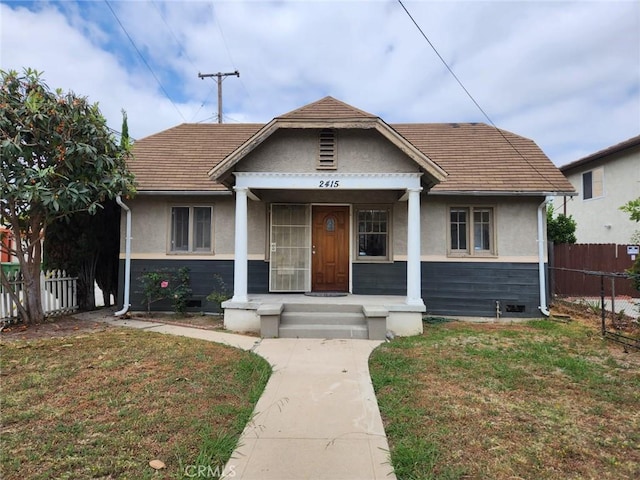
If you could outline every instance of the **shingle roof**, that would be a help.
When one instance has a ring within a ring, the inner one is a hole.
[[[448,177],[432,189],[433,193],[468,192],[509,193],[574,192],[573,187],[533,141],[506,131],[496,129],[484,124],[419,124],[390,124],[391,127],[425,155],[448,173]],[[211,180],[207,173],[265,126],[261,124],[183,124],[142,139],[133,144],[134,158],[128,166],[135,173],[139,191],[217,191],[226,190],[225,186]],[[376,117],[330,97],[329,96],[276,118],[288,121],[361,119],[379,121]]]
[[[227,190],[223,185],[213,182],[208,176],[208,171],[220,161],[263,127],[263,124],[215,124],[183,124],[136,141],[133,147],[134,159],[129,162],[129,168],[135,175],[139,191],[151,190],[164,191],[204,191]]]
[[[442,168],[449,174],[444,181],[432,188],[432,193],[457,192],[573,192],[574,188],[536,144],[531,140],[504,130],[500,130],[482,123],[455,123],[451,124],[392,124],[391,126]]]
[[[634,147],[640,146],[640,135],[636,136],[594,153],[575,161],[561,167],[560,168],[561,172],[566,172],[574,168],[585,165],[593,161],[598,160]]]

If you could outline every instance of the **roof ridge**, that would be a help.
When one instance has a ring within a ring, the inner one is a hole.
[[[640,135],[637,135],[602,149],[576,160],[559,167],[562,172],[588,163],[605,157],[609,155],[615,154],[640,145]]]
[[[321,118],[333,118],[337,117],[346,118],[362,117],[369,118],[378,118],[378,116],[357,108],[331,96],[326,96],[318,100],[276,117],[276,119],[291,119],[304,118],[308,119],[312,118],[316,119]]]

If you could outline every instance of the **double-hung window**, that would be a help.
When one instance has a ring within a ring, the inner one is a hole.
[[[390,217],[390,210],[387,208],[379,208],[361,208],[356,210],[357,240],[356,246],[357,250],[356,259],[363,261],[390,260],[390,241],[389,237]]]
[[[171,214],[170,251],[176,253],[212,253],[212,230],[213,208],[210,206],[172,206]]]
[[[454,255],[495,255],[495,242],[494,211],[493,207],[451,207],[449,210],[449,254]]]

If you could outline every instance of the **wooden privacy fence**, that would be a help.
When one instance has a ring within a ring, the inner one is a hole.
[[[69,277],[64,270],[41,272],[40,282],[42,302],[45,316],[52,316],[72,313],[78,309],[77,296],[77,277]],[[12,322],[18,319],[18,309],[9,292],[4,285],[0,284],[0,323]],[[19,271],[6,273],[12,290],[16,293],[21,302],[24,302],[25,294],[22,276]]]
[[[550,262],[551,287],[554,294],[565,296],[600,296],[602,287],[600,276],[582,272],[599,272],[615,274],[615,287],[612,287],[612,282],[605,282],[605,294],[611,295],[611,289],[615,288],[615,295],[627,296],[636,298],[640,296],[640,292],[634,288],[630,279],[625,277],[625,273],[632,265],[634,261],[627,251],[627,245],[607,244],[561,244],[553,246]]]

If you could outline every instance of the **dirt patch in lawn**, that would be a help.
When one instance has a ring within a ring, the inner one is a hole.
[[[64,337],[68,337],[91,333],[102,332],[112,327],[104,323],[76,318],[72,316],[55,317],[55,318],[43,323],[30,325],[19,323],[6,326],[0,333],[0,341],[33,340]]]
[[[551,307],[551,314],[559,320],[575,321],[601,332],[602,324],[602,317],[599,308],[599,304],[593,305],[582,303],[571,302],[561,299],[557,299]],[[632,317],[628,315],[617,313],[614,320],[611,311],[605,312],[605,326],[607,330],[614,331],[635,336],[640,336],[640,322]]]
[[[114,315],[110,309],[103,309],[90,312],[81,312],[77,314],[66,316],[53,317],[42,323],[36,324],[29,324],[18,323],[5,326],[0,333],[0,341],[33,340],[51,338],[68,337],[105,331],[113,326],[99,320],[107,318],[112,319]],[[189,315],[179,316],[171,314],[154,313],[150,316],[142,313],[127,314],[126,318],[155,323],[161,323],[210,330],[224,330],[223,316],[215,315]]]
[[[161,323],[211,330],[224,330],[224,323],[222,315],[206,315],[194,314],[178,315],[174,314],[153,312],[150,315],[145,313],[136,313],[130,314],[126,317],[137,320]]]

